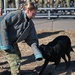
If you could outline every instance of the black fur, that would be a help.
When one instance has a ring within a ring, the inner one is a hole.
[[[69,68],[70,64],[71,57],[70,56],[70,52],[73,51],[73,50],[71,46],[71,42],[69,37],[65,35],[60,36],[56,37],[53,41],[50,42],[46,45],[43,44],[39,46],[39,50],[40,49],[42,53],[44,58],[45,58],[45,63],[44,61],[43,67],[40,73],[39,74],[39,75],[43,75],[42,74],[48,63],[49,62],[54,62],[56,66],[55,65],[55,69],[58,65],[60,61],[61,57],[63,58],[66,64],[66,68]],[[68,61],[65,56],[66,54],[68,58]]]

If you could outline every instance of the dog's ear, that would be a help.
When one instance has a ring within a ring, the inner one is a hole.
[[[43,57],[45,57],[44,54],[45,56],[46,50],[46,45],[42,44],[39,46],[39,48],[43,55]]]
[[[44,49],[46,47],[43,43],[41,46],[40,44],[40,48]]]
[[[40,51],[41,50],[45,50],[46,49],[46,45],[43,44],[39,46]]]

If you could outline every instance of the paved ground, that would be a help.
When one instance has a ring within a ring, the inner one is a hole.
[[[43,29],[57,30],[67,30],[65,29],[70,30],[71,30],[75,29],[75,19],[70,19],[72,18],[67,19],[63,19],[59,18],[61,19],[54,19],[50,20],[46,19],[33,19],[33,20],[35,24],[36,29],[40,29],[38,30]]]

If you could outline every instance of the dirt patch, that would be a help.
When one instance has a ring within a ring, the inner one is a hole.
[[[37,75],[38,73],[41,69],[44,62],[44,60],[40,61],[35,61],[35,59],[32,51],[30,47],[25,43],[22,42],[18,44],[21,51],[22,57],[21,63],[22,61],[21,66],[21,71],[24,73],[21,75],[25,74],[23,75]],[[68,30],[64,31],[63,29],[63,31],[59,31],[45,30],[37,30],[37,32],[39,40],[39,44],[46,44],[51,41],[56,37],[60,35],[68,35],[70,38],[72,43],[72,47],[75,51],[75,30]],[[72,52],[71,55],[71,64],[70,69],[66,70],[65,69],[65,64],[63,60],[61,58],[61,62],[57,68],[54,73],[54,75],[75,75],[74,71],[75,73],[75,64],[74,66],[75,62],[75,52]],[[3,54],[0,54],[1,58],[0,56],[0,60],[2,60],[0,63],[0,67],[4,67],[4,69],[0,69],[1,72],[5,70],[9,70],[10,71],[8,63],[4,60],[2,56],[1,55]],[[51,61],[47,66],[45,70],[43,75],[48,75],[48,73],[49,73],[51,68],[53,65],[53,64]]]

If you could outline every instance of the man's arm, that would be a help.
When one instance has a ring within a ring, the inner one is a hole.
[[[38,48],[38,43],[39,45],[38,40],[37,34],[35,29],[34,24],[31,20],[30,22],[31,27],[30,30],[29,35],[26,40],[25,40],[27,44],[31,46],[32,49],[35,56],[36,61],[37,60],[41,60],[43,57],[39,49]]]

